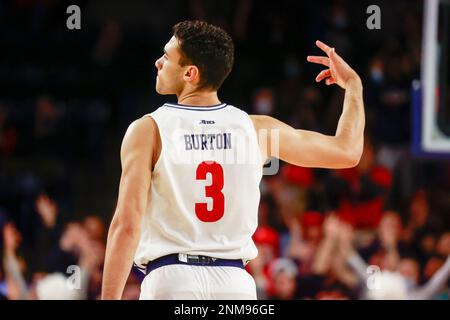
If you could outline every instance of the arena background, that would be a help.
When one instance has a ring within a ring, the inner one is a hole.
[[[171,36],[171,25],[184,19],[200,19],[222,26],[233,36],[236,48],[234,70],[219,93],[221,100],[239,107],[250,113],[269,114],[299,128],[333,134],[342,108],[343,90],[315,83],[315,76],[322,69],[305,61],[308,54],[321,54],[314,44],[319,39],[334,47],[359,74],[363,80],[366,117],[366,140],[363,158],[357,168],[346,170],[315,170],[282,164],[278,175],[264,177],[261,185],[260,226],[254,236],[260,256],[247,267],[257,282],[259,299],[321,299],[412,298],[411,288],[426,286],[434,275],[440,275],[438,287],[419,297],[426,299],[449,299],[448,266],[445,262],[450,252],[450,168],[448,152],[426,156],[413,147],[413,137],[421,134],[413,119],[413,81],[421,79],[422,38],[424,2],[419,0],[381,1],[303,1],[285,0],[266,2],[253,0],[219,1],[194,0],[122,1],[99,1],[16,0],[0,2],[0,214],[1,240],[0,296],[6,299],[99,299],[106,232],[115,207],[120,175],[120,144],[126,129],[133,120],[154,110],[167,100],[175,102],[175,97],[159,97],[154,90],[155,72],[154,62],[162,53],[162,48]],[[449,63],[439,64],[441,108],[440,119],[444,125],[450,123]],[[374,269],[365,270],[366,265],[379,266],[391,287],[378,291],[366,291]],[[81,9],[81,30],[68,30],[66,7],[76,3]],[[124,293],[124,299],[138,299],[141,275],[133,270]],[[377,4],[381,13],[381,29],[369,30],[367,6]],[[448,3],[439,35],[448,39]],[[68,266],[79,266],[83,275],[79,283],[70,276],[78,275]],[[81,290],[68,290],[66,277]],[[448,42],[444,45],[443,57],[448,56]]]

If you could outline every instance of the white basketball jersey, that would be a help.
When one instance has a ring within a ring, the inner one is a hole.
[[[150,261],[168,254],[179,253],[203,255],[219,258],[251,260],[257,256],[257,250],[252,240],[252,236],[257,227],[258,208],[260,197],[259,186],[262,176],[263,165],[256,133],[252,121],[247,113],[233,106],[225,104],[208,107],[193,107],[175,104],[166,104],[147,116],[152,116],[158,126],[161,138],[161,153],[152,173],[148,204],[142,223],[142,231],[135,257],[135,264],[141,268]]]

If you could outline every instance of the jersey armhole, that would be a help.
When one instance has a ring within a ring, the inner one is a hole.
[[[264,159],[262,153],[262,149],[260,145],[257,129],[251,117],[248,113],[245,113],[252,129],[258,146],[259,155],[258,157],[261,167],[263,167],[270,159],[270,157],[267,157],[267,159]]]
[[[161,160],[163,153],[164,144],[163,143],[163,139],[161,135],[160,125],[158,123],[157,119],[151,114],[147,114],[142,117],[142,118],[149,117],[153,120],[156,126],[157,135],[159,140],[160,148],[160,152],[158,158],[154,164],[152,172],[157,170],[157,169],[160,165]]]

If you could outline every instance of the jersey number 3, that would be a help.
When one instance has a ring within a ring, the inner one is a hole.
[[[206,222],[215,222],[221,219],[224,214],[224,196],[222,192],[224,184],[224,179],[223,170],[222,166],[218,163],[213,161],[202,161],[198,166],[196,172],[196,180],[206,180],[207,173],[210,173],[212,177],[212,184],[205,187],[205,196],[213,199],[212,211],[207,209],[207,203],[195,203],[195,211],[196,215],[201,221]]]

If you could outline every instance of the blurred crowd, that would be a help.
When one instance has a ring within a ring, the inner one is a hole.
[[[165,99],[154,92],[154,60],[158,58],[175,22],[186,19],[204,19],[223,27],[234,37],[236,48],[235,68],[219,94],[221,99],[250,113],[269,114],[299,128],[334,134],[342,107],[343,91],[313,82],[320,69],[306,63],[306,55],[320,53],[313,43],[318,38],[333,46],[357,71],[363,79],[367,129],[363,157],[356,168],[341,170],[308,169],[282,163],[279,174],[262,179],[258,229],[253,237],[260,255],[247,265],[247,270],[254,276],[261,299],[449,299],[450,245],[450,167],[449,161],[415,158],[411,153],[411,82],[420,78],[422,0],[378,1],[382,14],[382,30],[369,31],[365,26],[369,1],[352,2],[345,0],[264,2],[248,0],[207,1],[195,0],[135,1],[131,2],[79,1],[82,12],[82,31],[68,31],[65,27],[65,2],[56,0],[0,1],[0,39],[3,45],[0,62],[0,255],[0,299],[99,299],[107,228],[116,202],[120,173],[119,150],[125,129],[131,121],[158,108]],[[138,299],[142,273],[132,269],[124,294],[125,299]]]
[[[329,172],[326,183],[316,181],[312,170],[284,165],[281,175],[264,179],[263,184],[263,196],[259,213],[259,226],[254,236],[259,252],[258,257],[249,263],[248,270],[255,278],[260,299],[449,299],[450,253],[450,229],[435,220],[430,210],[429,197],[424,189],[417,189],[413,194],[405,211],[397,211],[385,205],[392,181],[389,171],[378,166],[368,159],[370,152],[367,143],[362,161],[356,168]],[[310,207],[313,198],[319,198],[323,204],[328,197],[337,197],[337,205],[322,209]]]

